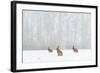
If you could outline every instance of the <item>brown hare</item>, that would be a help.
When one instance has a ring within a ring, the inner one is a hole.
[[[59,49],[59,45],[56,49],[57,51],[57,55],[59,56],[63,56],[63,52]]]
[[[48,51],[51,52],[53,52],[53,50],[48,47]]]
[[[73,48],[72,48],[74,52],[78,53],[78,48],[75,48],[73,45]]]

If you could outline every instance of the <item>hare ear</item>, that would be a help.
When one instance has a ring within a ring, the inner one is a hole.
[[[59,49],[59,44],[58,47]]]
[[[74,49],[74,44],[72,48]]]

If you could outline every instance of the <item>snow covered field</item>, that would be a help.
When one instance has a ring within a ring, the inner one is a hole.
[[[62,62],[73,62],[77,61],[75,62],[87,61],[91,61],[92,59],[92,53],[90,49],[86,50],[88,49],[83,49],[79,50],[79,52],[78,53],[74,52],[71,48],[71,50],[62,50],[63,54],[63,56],[57,56],[57,51],[55,50],[54,49],[52,53],[48,52],[48,50],[24,50],[23,53],[23,63],[25,64],[40,63],[47,63]]]

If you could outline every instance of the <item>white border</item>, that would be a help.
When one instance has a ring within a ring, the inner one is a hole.
[[[43,68],[58,67],[62,67],[66,66],[64,67],[69,66],[67,67],[74,66],[78,66],[91,65],[95,65],[95,59],[96,55],[95,52],[96,54],[95,45],[96,47],[95,42],[96,44],[95,40],[96,36],[95,38],[95,27],[96,29],[95,22],[96,24],[95,18],[96,20],[95,15],[96,15],[95,11],[96,13],[95,9],[91,8],[82,8],[78,7],[80,8],[76,7],[77,8],[73,7],[69,7],[65,6],[67,7],[52,6],[39,5],[35,5],[21,4],[17,4],[17,49],[16,47],[17,51],[17,70],[26,69],[32,69]],[[47,10],[51,11],[49,10],[56,11],[63,11],[78,12],[87,12],[91,13],[91,37],[92,41],[91,39],[92,54],[92,59],[91,61],[79,62],[69,62],[55,63],[42,63],[28,64],[22,64],[22,9],[26,9],[37,10]]]

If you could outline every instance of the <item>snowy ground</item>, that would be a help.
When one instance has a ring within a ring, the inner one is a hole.
[[[36,63],[46,63],[50,62],[48,63],[52,62],[50,63],[55,62],[73,62],[78,61],[76,62],[83,61],[91,61],[92,57],[91,50],[87,49],[89,50],[84,49],[86,50],[81,49],[83,50],[79,50],[79,51],[80,52],[76,53],[72,50],[62,50],[63,54],[63,56],[57,56],[57,54],[56,50],[52,50],[54,51],[51,53],[48,52],[48,50],[32,50],[34,51],[30,50],[23,51],[23,63],[27,64]]]

